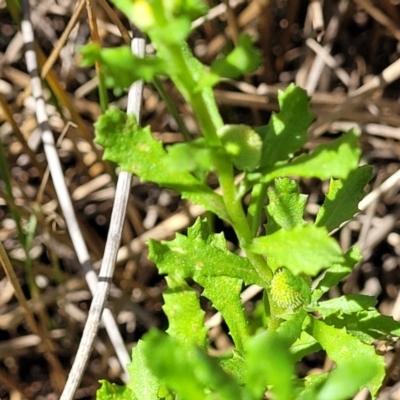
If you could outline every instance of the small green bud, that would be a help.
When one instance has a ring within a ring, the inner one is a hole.
[[[261,154],[263,144],[260,136],[249,126],[239,124],[241,125],[226,125],[220,128],[217,133],[221,140],[235,167],[242,171],[252,171],[260,164]]]
[[[294,311],[309,301],[310,293],[310,288],[303,277],[293,275],[287,268],[280,268],[276,270],[271,283],[271,288],[270,292],[271,298],[277,306],[288,311],[289,312]]]

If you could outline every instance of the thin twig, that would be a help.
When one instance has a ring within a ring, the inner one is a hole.
[[[325,47],[321,46],[318,42],[311,38],[307,38],[306,41],[306,45],[316,53],[326,65],[334,71],[337,76],[342,82],[344,85],[349,86],[350,81],[350,77],[344,69],[340,67],[337,62],[334,58],[329,52],[330,46]],[[310,90],[306,90],[310,96],[312,94]],[[312,74],[310,71],[310,77]]]
[[[100,318],[103,311],[110,287],[121,238],[123,224],[131,186],[131,174],[124,171],[120,173],[116,189],[115,202],[113,209],[103,260],[99,275],[99,280],[89,313],[77,354],[66,385],[60,400],[72,400],[82,378],[83,373],[87,365],[100,322]],[[134,114],[139,122],[143,86],[143,82],[137,82],[132,85],[129,93],[127,110],[129,114]],[[143,56],[145,51],[145,40],[136,38],[132,40],[132,50],[135,55]]]
[[[13,287],[15,295],[26,316],[26,323],[31,332],[37,335],[41,338],[41,341],[44,345],[46,358],[49,362],[50,368],[53,368],[54,376],[54,383],[56,391],[61,391],[61,389],[65,379],[63,370],[61,365],[55,354],[55,350],[52,343],[43,333],[39,328],[32,311],[29,306],[18,279],[1,241],[0,242],[0,263]]]
[[[317,39],[318,42],[320,42],[323,36],[325,28],[323,14],[322,9],[322,5],[321,0],[310,0],[310,2],[308,12],[310,13],[311,17],[313,30]]]
[[[88,20],[90,29],[90,33],[92,42],[96,44],[101,48],[101,42],[97,27],[96,8],[96,3],[92,0],[86,0],[86,8],[88,16]],[[99,81],[98,90],[101,108],[102,112],[106,111],[108,107],[108,99],[104,73],[103,72],[100,63],[96,60],[95,65],[96,75]]]
[[[49,56],[43,66],[41,71],[41,75],[42,79],[44,79],[53,66],[57,59],[68,38],[68,37],[78,21],[81,14],[85,5],[85,0],[80,0],[75,9],[67,25],[57,43]]]
[[[206,22],[216,18],[222,15],[226,12],[226,3],[222,3],[212,8],[208,11],[207,15],[201,17],[192,22],[192,29],[194,29],[200,26]],[[229,1],[230,8],[235,7],[239,5],[245,1],[243,0],[237,0],[233,1]]]
[[[128,30],[125,28],[123,24],[114,11],[107,2],[106,0],[98,0],[99,5],[101,6],[106,13],[109,18],[113,22],[120,32],[122,37],[128,45],[131,41],[131,37]]]
[[[23,384],[19,382],[14,378],[5,372],[0,369],[0,382],[4,387],[8,389],[10,394],[14,391],[15,392],[14,394],[18,393],[20,394],[20,398],[24,398],[24,389]]]
[[[383,13],[380,9],[376,7],[368,0],[353,0],[360,6],[365,9],[367,13],[379,23],[387,28],[397,40],[400,40],[400,30],[397,24],[393,20]]]
[[[188,208],[173,215],[159,224],[151,230],[145,232],[141,235],[134,239],[128,244],[121,247],[118,252],[117,263],[125,262],[130,257],[135,254],[138,254],[144,248],[146,241],[150,239],[161,240],[165,239],[172,235],[177,231],[187,228],[193,220],[205,213],[204,207],[194,204],[190,204]]]
[[[222,0],[222,1],[226,6],[226,14],[229,30],[230,28],[231,38],[232,40],[236,47],[237,43],[238,45],[239,27],[236,18],[236,17],[230,4],[229,0]]]
[[[339,119],[342,115],[355,107],[378,89],[382,89],[400,77],[400,59],[398,59],[382,71],[381,74],[375,76],[365,84],[353,92],[349,94],[347,100],[345,101],[330,113],[319,120],[309,129],[309,136],[312,138],[319,136],[325,132],[330,127],[331,123]]]
[[[394,187],[400,185],[400,170],[398,170],[387,179],[378,187],[368,194],[364,199],[359,202],[358,208],[362,211],[366,210],[371,204],[375,202],[384,194]]]
[[[307,39],[306,43],[310,48],[314,50],[317,55],[313,62],[308,74],[307,81],[304,87],[310,97],[315,91],[326,63],[329,67],[329,64],[322,55],[326,54],[333,58],[330,54],[333,44],[339,30],[340,20],[347,10],[348,6],[348,0],[341,0],[337,6],[336,11],[329,21],[324,38],[324,44],[322,48],[322,52],[317,51],[317,49],[313,49],[310,45],[309,41]],[[348,82],[344,84],[348,87],[349,77]],[[332,64],[336,66],[336,61]],[[333,65],[331,68],[335,68]]]
[[[29,0],[23,0],[22,5],[24,12],[24,18],[21,24],[21,28],[26,48],[25,56],[28,71],[31,77],[32,92],[36,102],[36,113],[37,121],[42,131],[42,140],[52,179],[54,183],[59,203],[64,215],[69,234],[79,261],[85,272],[85,278],[92,294],[96,293],[97,281],[97,275],[93,270],[91,264],[88,250],[77,220],[71,199],[64,179],[61,165],[49,123],[42,91],[41,81],[38,72],[38,66],[36,56],[34,49],[34,35],[32,25],[29,18],[30,12]],[[105,308],[103,316],[103,321],[108,334],[125,373],[122,379],[128,380],[128,375],[126,365],[130,360],[130,358],[123,341],[114,318],[110,310]]]
[[[44,167],[38,162],[35,154],[32,150],[28,145],[26,140],[21,131],[19,126],[13,117],[13,112],[10,106],[7,102],[2,93],[0,93],[0,107],[3,112],[3,118],[9,123],[12,128],[13,132],[20,142],[23,147],[24,151],[28,154],[32,163],[38,170],[41,175],[44,171]]]

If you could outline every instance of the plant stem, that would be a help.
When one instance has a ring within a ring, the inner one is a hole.
[[[4,182],[6,192],[11,202],[8,206],[9,206],[11,213],[13,219],[16,225],[18,237],[18,239],[23,248],[25,248],[25,235],[24,231],[22,227],[21,219],[20,215],[16,209],[15,205],[15,201],[12,189],[11,178],[5,154],[5,151],[1,141],[0,142],[0,177]]]
[[[266,196],[268,185],[263,183],[255,184],[251,193],[251,197],[250,204],[248,208],[248,215],[247,217],[251,232],[253,236],[256,236],[258,230],[260,226],[260,222],[262,207],[264,203],[264,200]]]
[[[159,78],[154,77],[153,84],[160,96],[163,100],[178,126],[180,132],[188,143],[191,140],[190,134],[184,122],[175,105],[168,94],[165,90]]]
[[[86,0],[86,7],[88,15],[89,24],[91,36],[92,41],[97,44],[101,47],[101,42],[97,27],[96,14],[95,2],[92,0]],[[103,113],[107,110],[108,106],[108,98],[106,86],[105,81],[105,77],[100,65],[98,61],[95,64],[96,73],[99,81],[99,87],[98,85],[99,93],[99,97],[101,109]]]
[[[5,184],[5,188],[9,200],[7,205],[10,209],[11,214],[16,226],[18,240],[20,243],[25,255],[25,271],[28,285],[31,296],[34,297],[37,292],[37,288],[34,277],[32,259],[30,258],[29,251],[31,247],[33,239],[32,238],[35,228],[33,228],[33,233],[30,228],[27,236],[23,227],[21,217],[16,208],[15,201],[12,189],[11,178],[9,171],[4,149],[0,140],[0,178],[2,178]],[[31,220],[29,226],[31,228]]]
[[[210,147],[221,146],[220,140],[217,134],[218,129],[223,126],[223,122],[216,105],[214,96],[210,88],[204,88],[200,89],[196,88],[198,79],[202,76],[204,68],[193,56],[185,46],[172,45],[167,47],[163,46],[162,51],[167,57],[171,64],[171,78],[185,98],[191,106],[206,140]],[[236,190],[232,162],[214,155],[214,164],[217,171],[222,191],[223,200],[232,225],[238,237],[240,244],[243,248],[250,244],[254,236],[251,231],[239,197]],[[248,252],[247,256],[253,264],[261,278],[268,284],[272,277],[272,273],[265,260],[262,256]]]

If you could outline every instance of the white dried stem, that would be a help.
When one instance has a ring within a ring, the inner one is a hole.
[[[87,365],[93,345],[99,326],[101,317],[111,284],[122,233],[122,229],[125,217],[128,200],[130,192],[132,174],[122,171],[119,176],[116,191],[115,201],[112,213],[109,231],[106,244],[104,256],[99,275],[99,280],[89,313],[77,354],[66,385],[60,400],[72,400],[82,378],[83,373]],[[128,100],[128,113],[134,114],[139,122],[143,85],[141,81],[133,84],[130,89]],[[145,50],[145,40],[137,38],[132,40],[132,52],[143,57]]]
[[[42,88],[41,81],[38,71],[38,65],[36,55],[34,48],[34,34],[32,25],[30,19],[30,9],[29,0],[23,0],[22,5],[24,12],[24,17],[21,25],[21,29],[26,49],[25,55],[27,68],[31,78],[32,93],[36,103],[35,111],[38,124],[42,132],[41,136],[47,160],[59,203],[62,210],[70,237],[79,261],[85,272],[85,278],[90,290],[93,295],[97,292],[97,286],[98,280],[90,262],[89,253],[75,214],[72,202],[64,178],[53,135],[48,120]],[[107,307],[102,316],[103,322],[124,371],[123,379],[127,381],[128,375],[126,365],[130,360],[129,356],[113,315]]]

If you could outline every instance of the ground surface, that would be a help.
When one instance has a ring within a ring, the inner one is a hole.
[[[253,36],[264,57],[263,66],[239,82],[225,82],[216,88],[216,96],[226,122],[263,125],[277,108],[277,90],[293,82],[307,89],[316,120],[310,132],[314,137],[309,146],[331,139],[333,133],[357,125],[362,131],[363,162],[374,165],[374,177],[367,192],[382,193],[363,204],[364,211],[336,235],[344,249],[357,242],[363,250],[364,259],[347,282],[336,290],[346,293],[363,293],[378,296],[380,312],[400,318],[400,304],[397,300],[400,285],[399,182],[400,128],[399,75],[400,4],[395,0],[324,1],[322,20],[318,18],[319,1],[293,0],[267,0],[233,1],[228,12],[210,0],[209,21],[200,20],[191,38],[193,49],[203,62],[209,63],[233,44],[239,32],[247,32]],[[28,309],[34,312],[37,332],[32,331],[13,287],[0,268],[0,398],[56,399],[76,353],[91,298],[54,193],[54,187],[46,172],[46,161],[37,127],[19,27],[13,20],[4,2],[0,0],[0,136],[10,175],[14,199],[8,196],[3,174],[0,183],[0,236],[28,302]],[[51,127],[57,140],[65,177],[93,265],[97,268],[102,257],[115,193],[113,166],[101,161],[101,150],[93,145],[93,124],[100,114],[95,74],[93,70],[80,68],[76,49],[91,40],[88,18],[84,7],[67,39],[61,39],[75,12],[76,1],[32,1],[32,19],[38,44],[46,57],[61,49],[47,77],[45,94]],[[126,344],[130,349],[151,326],[165,328],[166,321],[161,308],[164,283],[146,257],[145,238],[167,239],[177,229],[184,230],[195,218],[178,194],[134,179],[110,303]],[[121,370],[105,330],[101,329],[77,398],[93,398],[99,378],[120,382]],[[142,119],[165,144],[182,140],[175,123],[154,88],[149,85],[144,90]],[[129,32],[129,24],[118,12],[114,13],[103,0],[96,2],[95,9],[100,39],[106,47],[125,43],[115,20],[122,20],[123,34]],[[11,211],[19,215],[24,229],[32,232],[30,251],[32,265],[26,264]],[[168,82],[163,82],[192,133],[197,129],[191,113]],[[308,213],[312,217],[322,189],[318,182],[311,180],[301,183],[309,196]],[[222,328],[213,328],[212,335],[217,350],[229,346],[229,339]],[[305,375],[310,367],[324,368],[317,358],[300,367]],[[116,97],[110,93],[113,104],[126,109],[126,96]],[[400,377],[396,366],[386,385],[391,388]],[[388,363],[393,359],[395,351],[387,353]],[[383,79],[373,79],[385,70]],[[365,84],[372,87],[364,96]],[[29,219],[37,225],[29,228]],[[16,126],[10,126],[10,115]],[[227,230],[228,239],[235,242]]]

